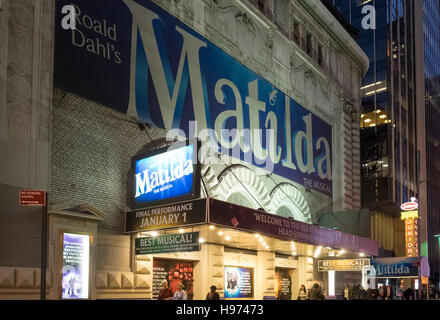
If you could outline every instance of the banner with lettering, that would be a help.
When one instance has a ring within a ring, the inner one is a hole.
[[[201,224],[206,223],[206,199],[198,199],[189,201],[174,203],[166,205],[157,206],[126,212],[125,223],[125,233],[157,230]]]
[[[56,11],[54,86],[97,102],[123,113],[132,115],[143,121],[161,128],[179,130],[179,134],[188,139],[199,137],[204,144],[209,144],[216,152],[223,153],[274,173],[332,197],[332,127],[257,74],[249,69],[181,21],[149,0],[117,0],[109,1],[87,0],[56,0]]]
[[[370,239],[314,225],[252,209],[218,200],[209,198],[209,223],[221,225],[226,227],[268,235],[283,239],[297,241],[305,243],[338,249],[344,249],[349,251],[360,252],[370,255],[378,256],[378,247],[375,241]]]

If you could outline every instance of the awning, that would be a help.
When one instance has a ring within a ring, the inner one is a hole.
[[[355,252],[361,252],[367,255],[378,256],[378,247],[376,242],[370,239],[306,223],[261,211],[248,208],[215,199],[209,198],[209,223],[221,225],[226,227],[258,233],[267,235],[282,239],[301,242],[314,245],[319,245],[325,247],[330,247],[336,249],[342,249]]]
[[[264,212],[211,198],[197,199],[131,211],[126,213],[125,229],[126,233],[168,229],[186,227],[207,224],[213,224],[240,231],[240,230],[268,236],[282,240],[295,241],[308,244],[362,253],[373,256],[378,256],[378,247],[376,242],[370,239],[338,231]]]

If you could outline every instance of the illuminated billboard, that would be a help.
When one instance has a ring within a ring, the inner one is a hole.
[[[199,167],[197,164],[197,141],[195,140],[191,143],[180,144],[175,144],[170,148],[162,148],[148,154],[139,155],[133,158],[132,163],[132,206],[135,208],[140,208],[162,203],[167,202],[172,198],[174,201],[194,198],[199,196],[200,191],[199,176]]]
[[[231,267],[225,267],[225,285],[224,298],[252,298],[254,294],[253,291],[253,268]]]
[[[401,205],[402,212],[401,213],[401,219],[405,221],[405,231],[406,253],[406,257],[418,257],[419,252],[418,249],[418,217],[419,219],[418,211],[418,203],[416,198],[412,197],[410,202],[405,203]]]
[[[62,299],[89,299],[89,264],[90,242],[90,236],[88,235],[68,233],[63,233],[63,249],[62,272]]]

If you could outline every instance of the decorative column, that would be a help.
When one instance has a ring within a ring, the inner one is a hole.
[[[200,260],[195,266],[194,271],[194,300],[204,300],[212,285],[215,285],[220,296],[223,297],[224,293],[224,245],[209,244],[205,243],[201,245]]]
[[[262,251],[258,251],[257,256],[257,268],[255,278],[255,289],[254,298],[257,300],[262,300],[264,296],[275,296],[275,253],[271,252]]]

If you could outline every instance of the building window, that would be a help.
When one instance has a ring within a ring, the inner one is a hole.
[[[318,64],[321,66],[323,66],[323,58],[324,60],[323,53],[323,46],[320,42],[318,45]]]
[[[299,46],[301,46],[301,29],[300,31],[301,26],[300,22],[298,20],[294,19],[293,25],[293,39],[295,43]]]
[[[307,32],[306,37],[306,53],[310,56],[312,56],[313,52],[313,51],[312,34],[309,32]]]
[[[265,12],[265,0],[257,0],[257,6],[258,10],[264,14]]]

